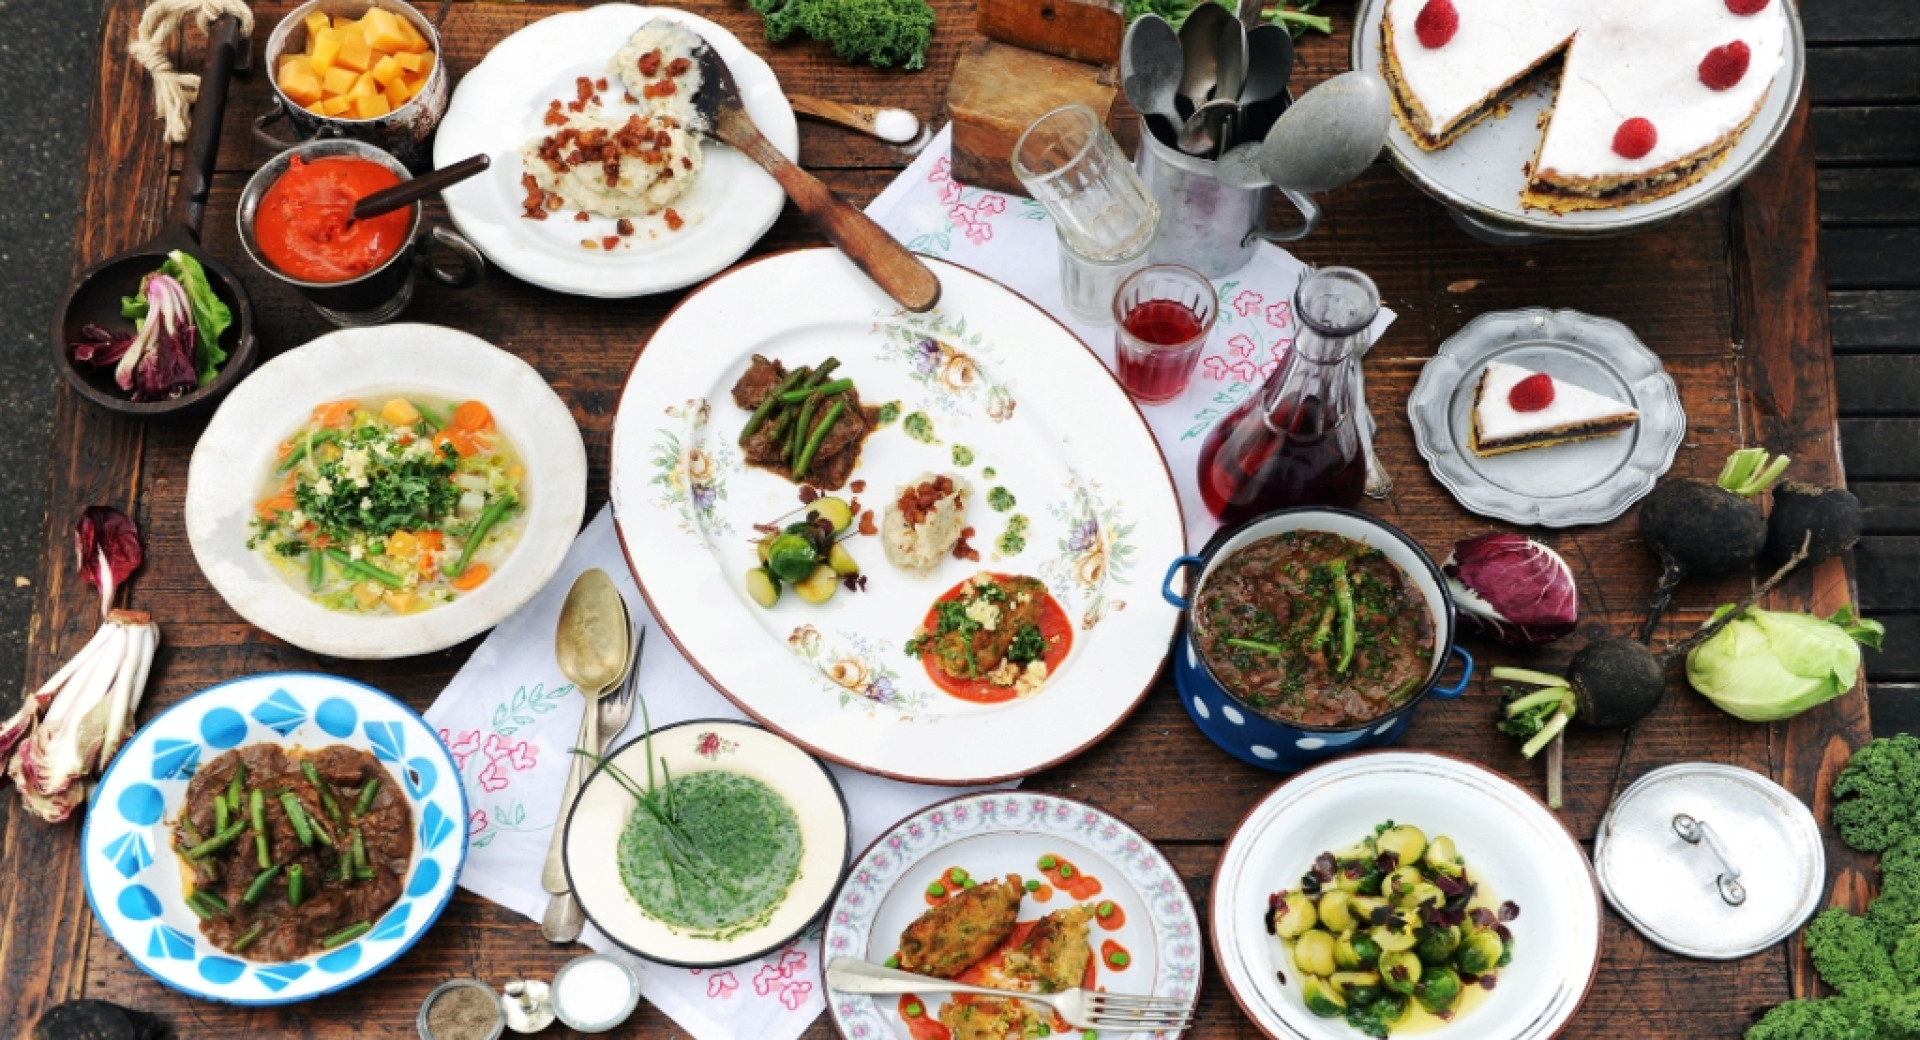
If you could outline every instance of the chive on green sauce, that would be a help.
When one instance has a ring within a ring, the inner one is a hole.
[[[669,836],[653,814],[638,807],[631,813],[618,845],[618,865],[625,887],[646,914],[666,924],[720,940],[758,926],[769,918],[797,877],[803,846],[796,814],[776,792],[758,780],[722,769],[681,776],[662,788],[658,804],[674,807],[680,828],[698,852],[671,857]],[[689,860],[700,860],[699,866],[690,868]]]

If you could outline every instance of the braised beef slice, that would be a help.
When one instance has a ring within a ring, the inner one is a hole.
[[[732,396],[736,406],[750,411],[758,407],[770,391],[786,377],[787,371],[781,363],[756,355],[751,364],[732,389]]]

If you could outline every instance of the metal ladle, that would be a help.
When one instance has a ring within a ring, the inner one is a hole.
[[[595,568],[583,572],[572,584],[561,610],[555,633],[555,659],[562,673],[575,685],[586,701],[577,747],[598,751],[599,744],[597,700],[624,676],[633,650],[631,619],[624,599],[606,571]],[[552,895],[569,891],[562,853],[565,825],[586,772],[591,766],[583,756],[573,755],[569,770],[560,815],[556,822],[542,874],[542,886]]]
[[[1384,145],[1391,120],[1386,84],[1375,71],[1361,70],[1339,75],[1306,92],[1281,115],[1262,142],[1248,142],[1234,147],[1221,159],[1218,174],[1223,183],[1248,188],[1269,184],[1299,192],[1326,192],[1354,180],[1374,162]]]

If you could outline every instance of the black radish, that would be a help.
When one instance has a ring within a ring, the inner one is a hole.
[[[1765,553],[1768,561],[1777,562],[1788,558],[1796,546],[1807,543],[1809,561],[1818,562],[1844,553],[1858,541],[1864,526],[1864,510],[1858,498],[1844,489],[1788,481],[1773,489]]]
[[[1640,639],[1648,641],[1679,585],[1689,576],[1715,577],[1734,573],[1753,564],[1767,544],[1767,519],[1752,499],[1770,486],[1790,464],[1787,455],[1769,459],[1765,449],[1751,448],[1733,452],[1716,481],[1687,478],[1663,481],[1643,500],[1638,524],[1646,545],[1660,560],[1662,572]]]

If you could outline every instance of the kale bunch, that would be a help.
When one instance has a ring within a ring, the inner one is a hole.
[[[1808,926],[1803,937],[1819,975],[1837,994],[1826,999],[1788,1002],[1772,1009],[1746,1033],[1746,1040],[1903,1040],[1920,1036],[1920,738],[1901,735],[1873,741],[1859,750],[1835,781],[1833,819],[1844,841],[1858,850],[1881,853],[1881,892],[1862,917],[1837,907],[1820,913]]]
[[[923,68],[935,25],[935,13],[925,0],[748,0],[750,7],[762,16],[768,41],[780,42],[799,32],[828,43],[841,58],[853,61],[864,59],[879,68],[901,65],[909,71]]]

